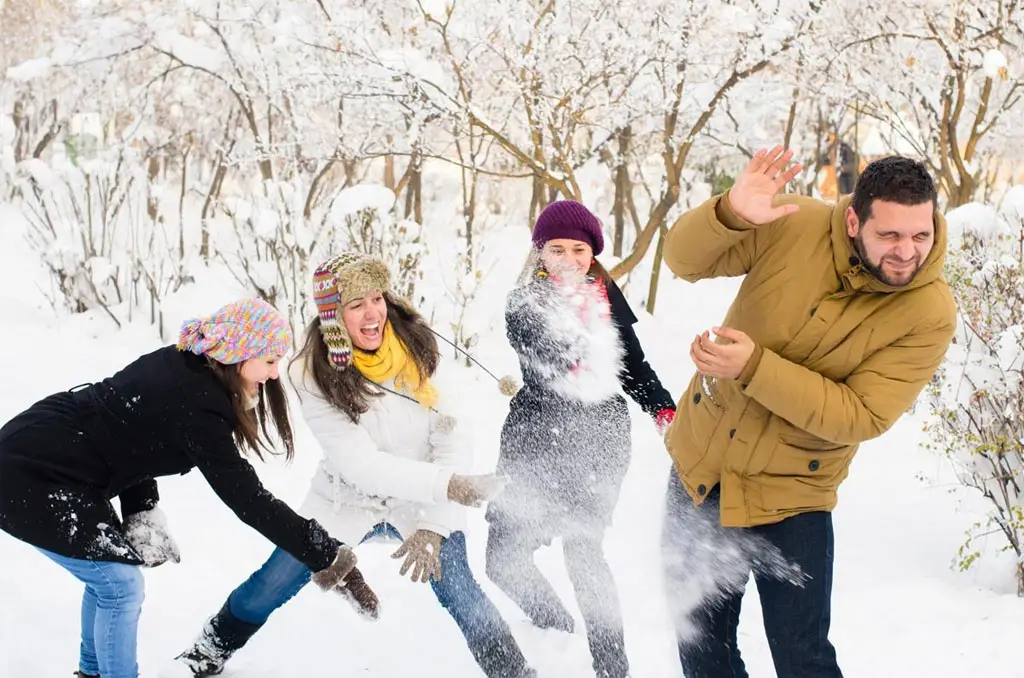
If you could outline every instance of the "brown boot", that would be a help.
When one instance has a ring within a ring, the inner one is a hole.
[[[360,616],[372,620],[377,620],[379,616],[379,598],[366,582],[358,568],[353,568],[343,581],[334,589],[350,603]]]

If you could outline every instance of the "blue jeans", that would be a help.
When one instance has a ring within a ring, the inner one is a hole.
[[[137,630],[144,594],[144,580],[140,567],[116,562],[69,558],[43,549],[37,549],[85,584],[81,610],[81,638],[79,671],[104,678],[138,678],[137,654]]]
[[[504,619],[476,581],[469,567],[464,532],[455,532],[443,540],[440,551],[442,582],[430,579],[430,584],[439,602],[449,613],[465,637],[468,647],[483,670],[490,677],[519,676],[524,669],[525,661]],[[227,605],[230,615],[247,624],[258,626],[266,622],[270,615],[298,593],[310,581],[311,571],[306,566],[278,547],[260,569],[255,572],[228,596]],[[381,523],[362,539],[361,544],[375,537],[403,538],[392,525]]]
[[[689,608],[675,619],[680,660],[685,678],[748,678],[738,647],[737,634],[744,587],[752,571],[761,603],[764,627],[778,678],[842,678],[834,648],[829,639],[834,539],[830,512],[809,512],[766,525],[749,528],[723,528],[720,524],[720,487],[714,487],[700,506],[695,506],[673,470],[669,483],[662,543],[665,573],[670,597],[690,598],[686,602],[670,600],[670,607]],[[793,564],[800,569],[799,583],[788,575]],[[693,604],[694,582],[704,596]]]

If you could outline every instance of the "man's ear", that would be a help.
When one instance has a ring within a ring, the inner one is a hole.
[[[846,213],[846,222],[848,235],[852,238],[856,237],[858,235],[860,228],[859,220],[856,213],[852,207],[848,207]]]

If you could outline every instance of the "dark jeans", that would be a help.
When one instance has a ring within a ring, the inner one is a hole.
[[[485,674],[491,678],[521,676],[525,667],[525,660],[508,626],[473,576],[468,562],[465,538],[463,532],[455,532],[443,540],[440,551],[442,582],[431,579],[430,584],[439,602],[448,612],[464,635],[469,649]],[[229,596],[227,604],[232,616],[255,627],[262,625],[276,609],[280,608],[310,581],[311,573],[307,567],[278,547],[260,569],[255,572]],[[381,524],[364,537],[363,541],[379,536],[401,537],[391,525]]]
[[[596,678],[624,678],[629,675],[629,667],[625,651],[622,615],[613,577],[602,549],[603,527],[562,535],[565,564],[585,626]],[[515,525],[492,515],[490,522],[486,555],[486,571],[489,578],[520,607],[536,626],[572,631],[574,626],[572,615],[567,611],[548,581],[536,566],[532,556],[539,547],[550,542],[550,535],[541,535],[525,526]]]
[[[752,571],[761,602],[764,626],[778,678],[843,678],[829,635],[834,544],[831,514],[823,511],[801,514],[770,525],[747,528],[724,528],[720,526],[719,491],[717,485],[699,507],[695,506],[673,470],[669,481],[662,541],[666,583],[677,634],[680,660],[686,678],[748,678],[738,647],[737,635],[743,591]]]

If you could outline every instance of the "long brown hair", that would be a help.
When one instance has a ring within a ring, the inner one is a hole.
[[[273,454],[278,454],[273,445],[273,438],[267,426],[268,420],[272,421],[276,433],[284,447],[286,460],[291,461],[294,455],[294,439],[289,417],[287,397],[280,379],[270,380],[259,386],[256,408],[251,408],[247,406],[240,369],[240,364],[226,365],[212,359],[208,359],[208,365],[220,382],[231,394],[232,405],[238,422],[233,431],[235,442],[241,448],[248,447],[261,461],[265,460],[261,451],[265,450]]]
[[[610,274],[600,262],[598,262],[596,258],[593,258],[591,265],[588,270],[588,275],[592,277],[596,280],[600,280],[607,285],[612,283],[613,281]]]
[[[359,416],[369,410],[369,398],[381,396],[384,392],[359,373],[353,364],[340,371],[334,368],[328,357],[327,348],[320,334],[320,320],[317,316],[307,327],[303,346],[298,352],[295,359],[303,361],[306,373],[311,375],[318,390],[328,402],[345,413],[353,423],[358,422]],[[421,315],[394,302],[386,293],[388,320],[416,366],[421,379],[431,378],[436,371],[440,356],[435,336]]]

